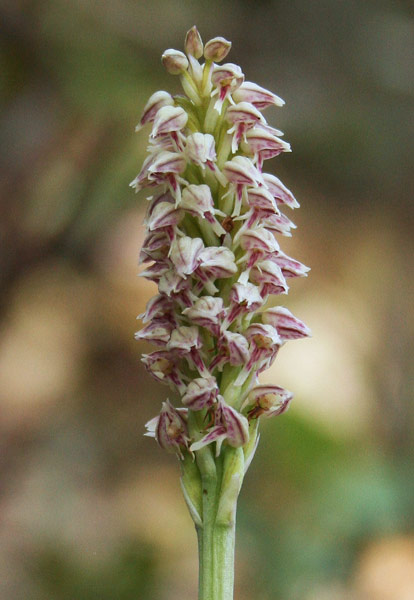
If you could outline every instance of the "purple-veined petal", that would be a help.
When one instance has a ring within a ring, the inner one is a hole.
[[[282,106],[286,103],[283,100],[271,92],[260,86],[255,83],[246,81],[242,83],[240,87],[232,93],[235,102],[248,102],[254,105],[257,109],[262,110],[271,105]]]
[[[138,124],[135,131],[139,131],[145,124],[149,122],[153,122],[158,112],[162,107],[167,106],[174,106],[174,101],[172,97],[168,92],[162,91],[158,91],[151,96],[148,101],[144,108],[143,113],[141,117],[139,125]]]
[[[175,227],[179,223],[183,216],[183,212],[175,208],[175,205],[168,202],[160,202],[153,208],[151,215],[147,218],[146,223],[149,231],[153,231],[165,227]]]
[[[204,244],[201,238],[192,238],[188,236],[184,236],[174,240],[171,246],[170,254],[170,258],[178,274],[183,277],[194,272],[202,260],[201,255],[204,248]]]
[[[204,48],[204,56],[206,60],[212,61],[216,63],[219,62],[225,58],[229,52],[231,48],[231,42],[222,37],[215,37],[207,42]]]
[[[263,323],[272,325],[277,331],[283,341],[311,336],[311,330],[306,326],[304,322],[295,317],[287,308],[280,306],[276,306],[268,309],[261,314],[262,321]]]
[[[156,138],[158,136],[182,130],[188,122],[188,114],[179,106],[165,106],[160,108],[154,120],[151,136],[152,138]]]
[[[276,416],[286,411],[293,396],[291,392],[279,386],[273,385],[264,385],[256,385],[250,392],[242,406],[242,410],[246,412],[249,419],[256,418],[263,416],[267,417]]]
[[[190,382],[182,399],[182,403],[188,408],[195,411],[204,409],[212,406],[219,392],[218,386],[215,378],[211,377],[207,378],[196,378]]]
[[[286,205],[293,209],[298,208],[300,206],[290,190],[274,175],[270,174],[263,174],[263,179],[267,188],[272,195],[276,200],[278,202]]]
[[[305,265],[294,259],[286,255],[286,254],[279,250],[278,253],[272,256],[271,259],[274,262],[281,268],[282,272],[285,277],[299,277],[306,276],[310,269]]]
[[[198,59],[203,56],[203,44],[202,39],[198,30],[196,26],[193,26],[186,34],[185,42],[184,46],[186,54]]]

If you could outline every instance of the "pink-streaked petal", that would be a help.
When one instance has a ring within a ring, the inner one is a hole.
[[[158,111],[164,106],[174,106],[174,101],[172,97],[168,92],[162,91],[158,91],[151,96],[146,104],[139,124],[136,128],[136,131],[139,131],[145,124],[149,122],[153,122],[155,118]]]
[[[182,130],[185,126],[188,120],[188,115],[181,107],[169,106],[163,106],[158,112],[154,120],[151,136],[152,138],[156,138],[158,136]]]
[[[240,87],[232,93],[233,99],[237,102],[243,102],[245,101],[250,103],[260,110],[263,110],[270,105],[282,106],[286,103],[280,98],[271,92],[260,86],[255,83],[246,81],[242,83]]]
[[[190,445],[190,450],[194,452],[195,451],[199,450],[209,444],[215,442],[219,442],[225,439],[227,435],[226,429],[223,425],[219,425],[214,427],[202,438],[196,442]]]
[[[312,335],[311,330],[307,327],[305,323],[296,317],[286,308],[281,306],[278,306],[267,309],[261,316],[263,324],[264,323],[272,325],[278,332],[283,341],[308,337]]]

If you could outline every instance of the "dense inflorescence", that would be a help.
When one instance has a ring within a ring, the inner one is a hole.
[[[186,34],[185,51],[167,50],[161,59],[168,72],[179,76],[185,95],[172,96],[167,91],[157,91],[148,101],[137,129],[147,124],[151,126],[147,158],[132,185],[137,190],[152,188],[145,222],[147,231],[139,262],[148,264],[141,275],[158,284],[158,293],[148,303],[142,318],[144,326],[136,335],[137,339],[150,341],[159,348],[143,357],[144,366],[156,380],[168,385],[180,396],[182,407],[175,408],[167,399],[158,416],[147,423],[148,435],[155,437],[161,447],[177,453],[181,458],[213,442],[218,456],[222,444],[245,449],[246,462],[250,462],[256,442],[258,417],[282,414],[288,406],[293,394],[277,385],[260,385],[258,375],[272,364],[280,347],[288,340],[310,336],[309,328],[282,306],[265,307],[270,296],[279,296],[288,292],[287,279],[306,275],[308,268],[282,251],[277,240],[278,236],[290,236],[294,224],[280,210],[285,207],[293,209],[299,206],[293,195],[275,175],[263,172],[263,162],[291,149],[282,138],[282,132],[268,125],[261,111],[270,106],[282,106],[284,102],[279,97],[254,83],[245,81],[240,67],[231,63],[220,65],[232,45],[222,37],[214,38],[204,45],[195,26]],[[198,60],[204,56],[203,66]]]

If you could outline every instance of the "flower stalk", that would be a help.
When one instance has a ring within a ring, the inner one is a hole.
[[[258,375],[273,363],[279,350],[286,341],[310,336],[309,328],[286,308],[268,301],[288,293],[288,279],[306,275],[309,268],[281,251],[278,236],[290,236],[294,225],[280,210],[299,206],[293,195],[276,176],[263,171],[263,162],[290,150],[290,145],[282,139],[283,133],[268,125],[261,111],[271,106],[281,106],[285,103],[278,96],[254,83],[245,81],[240,67],[231,63],[220,64],[230,51],[231,43],[220,36],[204,44],[195,26],[187,33],[183,52],[169,48],[162,56],[162,62],[170,74],[179,76],[185,96],[172,96],[166,91],[155,92],[147,102],[137,129],[150,125],[148,156],[131,186],[137,190],[150,189],[145,223],[147,232],[139,260],[147,268],[140,274],[158,285],[158,293],[148,302],[145,313],[140,316],[144,325],[135,337],[154,343],[158,349],[142,357],[145,367],[156,380],[168,386],[179,400],[173,404],[167,399],[156,417],[147,423],[147,436],[154,437],[162,448],[178,457],[181,468],[181,487],[198,535],[200,567],[199,574],[199,600],[232,600],[233,594],[235,529],[237,500],[245,473],[254,455],[258,441],[259,419],[285,413],[293,395],[278,385],[260,385]]]

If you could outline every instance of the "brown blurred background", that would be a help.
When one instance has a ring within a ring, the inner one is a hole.
[[[168,47],[182,48],[185,32],[196,23],[205,41],[220,34],[234,42],[229,60],[241,65],[246,77],[274,91],[287,101],[284,109],[267,109],[269,123],[284,130],[295,152],[266,163],[293,190],[303,207],[292,216],[299,227],[292,240],[282,240],[284,250],[313,267],[308,279],[294,282],[285,304],[312,327],[314,338],[289,344],[265,379],[294,390],[295,399],[289,414],[263,423],[261,444],[243,488],[239,506],[236,586],[236,600],[408,600],[414,598],[413,379],[413,251],[414,21],[411,0],[277,0],[218,2],[111,0],[3,0],[0,4],[1,183],[0,424],[0,599],[8,600],[172,600],[196,598],[197,573],[196,538],[179,490],[177,462],[142,435],[145,422],[157,413],[169,390],[151,381],[139,361],[144,347],[133,340],[136,320],[155,287],[136,277],[145,200],[128,188],[144,157],[147,134],[133,131],[148,96],[159,88],[178,92],[178,80],[164,73],[159,56]]]

